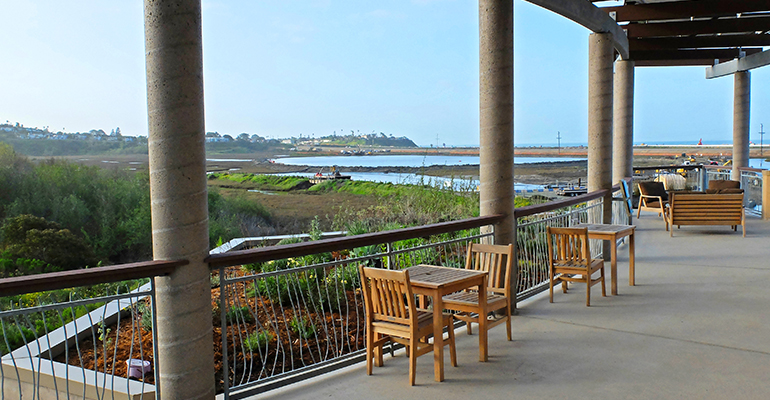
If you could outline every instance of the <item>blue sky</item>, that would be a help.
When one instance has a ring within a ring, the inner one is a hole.
[[[410,137],[419,144],[478,145],[478,2],[467,0],[426,0],[373,2],[320,0],[285,1],[203,0],[204,68],[207,130],[233,134],[245,132],[274,137],[374,131]],[[120,128],[125,135],[147,135],[142,1],[134,0],[0,0],[0,15],[8,16],[0,26],[0,50],[5,56],[0,69],[0,120],[59,130],[76,131]],[[588,31],[564,18],[520,0],[515,0],[515,143],[519,145],[556,143],[556,131],[561,132],[563,144],[587,141],[587,55]],[[732,135],[732,77],[706,80],[703,67],[636,68],[635,142],[691,141],[730,142]],[[759,124],[770,115],[770,67],[752,72],[751,140],[758,141]]]

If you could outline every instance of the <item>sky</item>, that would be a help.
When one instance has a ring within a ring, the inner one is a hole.
[[[203,0],[203,39],[206,130],[234,136],[243,132],[274,138],[374,132],[409,137],[420,145],[478,145],[478,6],[475,0],[408,0],[372,2],[356,0]],[[0,121],[70,132],[120,128],[124,135],[147,135],[146,91],[142,0],[0,0],[0,55]],[[564,18],[522,0],[515,0],[514,60],[514,141],[516,145],[555,145],[558,131],[562,144],[587,142],[588,30]],[[636,68],[634,142],[651,144],[669,141],[731,143],[732,137],[733,77],[705,80],[705,67]],[[750,140],[759,142],[760,122],[770,124],[770,66],[752,71]]]

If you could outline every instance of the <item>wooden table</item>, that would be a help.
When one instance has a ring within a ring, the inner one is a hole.
[[[635,245],[634,241],[635,225],[629,225],[590,224],[580,224],[573,227],[582,228],[587,228],[589,239],[595,239],[611,241],[611,295],[618,295],[617,286],[617,240],[626,236],[629,236],[629,286],[635,286]]]
[[[444,362],[443,351],[444,347],[443,332],[443,303],[442,296],[478,285],[479,293],[484,293],[486,289],[487,272],[427,265],[419,265],[408,268],[412,289],[415,294],[430,296],[433,302],[434,352],[434,374],[436,382],[442,382],[444,378]],[[480,318],[480,324],[484,324],[479,328],[481,349],[484,358],[486,359],[487,348],[485,331],[486,318]],[[480,302],[486,302],[486,296],[480,296]]]

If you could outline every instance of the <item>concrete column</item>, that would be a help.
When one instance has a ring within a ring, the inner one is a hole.
[[[619,60],[615,62],[614,91],[613,99],[614,103],[613,126],[613,167],[612,182],[617,183],[623,178],[633,176],[633,114],[634,92],[634,74],[635,62],[631,60]]]
[[[764,170],[762,173],[762,219],[766,221],[770,221],[770,171]]]
[[[213,399],[215,395],[211,310],[210,273],[204,259],[208,254],[208,222],[204,140],[205,136],[202,55],[201,14],[200,0],[145,0],[146,67],[149,126],[149,148],[153,249],[155,259],[188,259],[190,264],[179,268],[171,277],[156,277],[158,354],[161,394],[163,399]]]
[[[515,235],[513,212],[514,197],[513,176],[513,6],[511,0],[479,0],[480,33],[480,201],[481,215],[504,214],[509,216],[495,228],[495,242],[501,244],[514,243]]]
[[[749,132],[750,110],[750,71],[741,71],[734,74],[734,105],[733,128],[733,165],[731,179],[740,181],[740,174],[739,167],[747,167],[749,164]]]
[[[513,2],[509,0],[479,0],[480,86],[480,215],[505,214],[506,218],[495,227],[495,244],[516,244],[516,224],[514,213],[513,129],[514,125],[513,104]],[[510,284],[516,287],[518,267],[513,267]],[[513,266],[517,265],[514,253]],[[514,298],[513,308],[517,307]]]
[[[588,129],[588,192],[604,189],[611,189],[612,185],[613,115],[613,64],[614,52],[612,35],[608,33],[595,33],[589,35],[589,72]],[[603,200],[603,223],[608,224],[612,222],[612,195],[609,191]],[[604,240],[603,253],[605,260],[609,259],[610,253],[610,243]]]

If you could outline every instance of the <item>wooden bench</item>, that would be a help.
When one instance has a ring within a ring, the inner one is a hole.
[[[685,225],[730,225],[737,232],[737,225],[741,225],[743,230],[743,237],[745,237],[745,220],[743,206],[744,193],[728,194],[686,193],[669,192],[669,205],[667,216],[668,222],[672,227],[669,234],[673,237],[673,224],[678,226]]]

